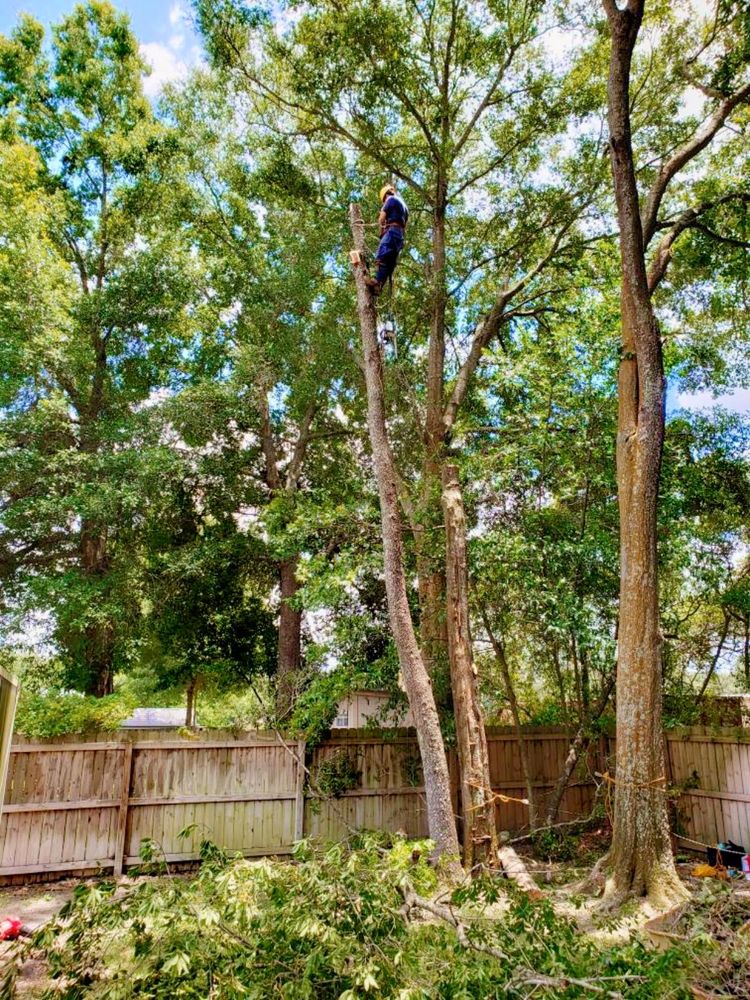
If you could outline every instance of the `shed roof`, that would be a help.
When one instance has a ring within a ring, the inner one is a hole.
[[[185,724],[185,709],[181,707],[159,708],[142,707],[135,709],[130,717],[126,719],[120,724],[120,728],[179,728]]]

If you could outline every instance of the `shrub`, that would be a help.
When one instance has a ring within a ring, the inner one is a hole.
[[[135,704],[132,698],[117,693],[100,699],[73,692],[45,695],[22,689],[19,698],[15,727],[16,731],[30,738],[52,738],[66,734],[113,730],[132,713]]]

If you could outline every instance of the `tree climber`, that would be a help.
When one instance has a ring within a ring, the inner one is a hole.
[[[404,231],[409,215],[408,209],[402,198],[398,195],[394,186],[388,183],[381,190],[379,196],[382,207],[378,219],[381,237],[375,257],[378,267],[375,278],[366,275],[365,282],[376,296],[380,293],[385,283],[392,275],[396,267],[397,261],[404,244]]]

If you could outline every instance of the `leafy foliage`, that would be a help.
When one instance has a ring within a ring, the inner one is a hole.
[[[565,985],[566,977],[599,980],[628,998],[645,1000],[659,994],[685,999],[686,956],[676,950],[666,953],[649,951],[639,942],[607,949],[581,937],[573,923],[556,917],[548,901],[534,902],[497,879],[483,880],[456,892],[453,902],[472,916],[470,936],[478,951],[462,947],[452,928],[430,919],[411,924],[404,919],[399,885],[405,879],[422,895],[436,889],[435,872],[426,864],[431,844],[362,836],[318,853],[303,841],[290,862],[232,860],[204,845],[205,863],[197,878],[141,882],[122,895],[108,882],[80,887],[58,920],[37,932],[30,948],[44,950],[56,983],[48,994],[70,999],[79,997],[224,998],[347,1000],[374,996],[388,1000],[547,996],[559,998],[581,996],[579,985]],[[550,976],[555,986],[524,983],[523,970],[532,970],[541,977]],[[486,947],[498,948],[507,957],[501,961],[481,951]],[[491,918],[486,908],[502,909],[502,916]]]

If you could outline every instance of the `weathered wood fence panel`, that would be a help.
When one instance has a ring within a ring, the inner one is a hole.
[[[323,840],[336,840],[345,837],[354,829],[374,829],[394,832],[399,830],[412,837],[427,836],[427,824],[422,771],[416,739],[412,736],[389,739],[374,738],[372,733],[340,730],[333,732],[332,737],[313,750],[308,764],[313,786],[324,785],[325,764],[346,756],[351,766],[360,775],[357,787],[343,792],[340,797],[326,800],[310,796],[305,813],[305,835]]]
[[[0,833],[0,873],[26,874],[35,872],[95,868],[113,864],[115,838],[121,806],[120,797],[122,748],[109,743],[89,743],[61,746],[12,747]]]
[[[125,837],[125,865],[138,864],[139,843],[147,838],[156,842],[167,861],[193,860],[198,858],[201,840],[210,840],[229,851],[249,854],[272,854],[288,852],[295,839],[297,786],[297,743],[287,748],[278,742],[239,743],[230,742],[204,743],[165,742],[132,746],[132,773],[129,779],[128,816]]]
[[[721,841],[731,840],[750,849],[750,733],[746,730],[725,730],[718,733],[705,729],[698,728],[667,734],[667,743],[670,782],[682,789],[677,804],[677,832],[702,843],[715,844]]]
[[[338,798],[320,801],[306,786],[305,744],[282,745],[274,735],[237,739],[19,744],[12,747],[0,834],[0,879],[105,869],[117,873],[139,861],[139,845],[148,837],[171,862],[197,859],[201,840],[208,839],[229,851],[251,855],[287,853],[303,835],[333,841],[365,827],[423,837],[427,832],[423,780],[416,740],[410,731],[339,730],[306,756],[314,789],[328,762],[346,756],[357,779]],[[693,730],[667,734],[669,780],[679,788],[677,833],[707,844],[730,838],[746,845],[750,839],[750,734]],[[569,735],[558,728],[526,728],[525,735],[539,815],[561,771],[569,747]],[[511,729],[488,730],[492,789],[514,800],[527,796],[517,742]],[[595,770],[613,770],[607,742],[592,747],[578,766],[561,805],[560,820],[589,815],[596,795]],[[499,828],[516,832],[528,825],[527,809],[520,801],[497,803]],[[455,809],[459,813],[456,757],[449,754]]]
[[[524,735],[538,816],[543,817],[548,799],[563,768],[570,744],[569,733],[547,727],[524,727]],[[487,733],[492,790],[512,799],[526,799],[527,791],[516,734],[513,730],[489,727]],[[564,794],[559,811],[559,820],[581,818],[591,813],[597,789],[592,775],[598,766],[595,748],[590,748],[589,753],[583,756]],[[519,801],[496,801],[496,819],[500,830],[519,831],[528,824],[528,807]]]

